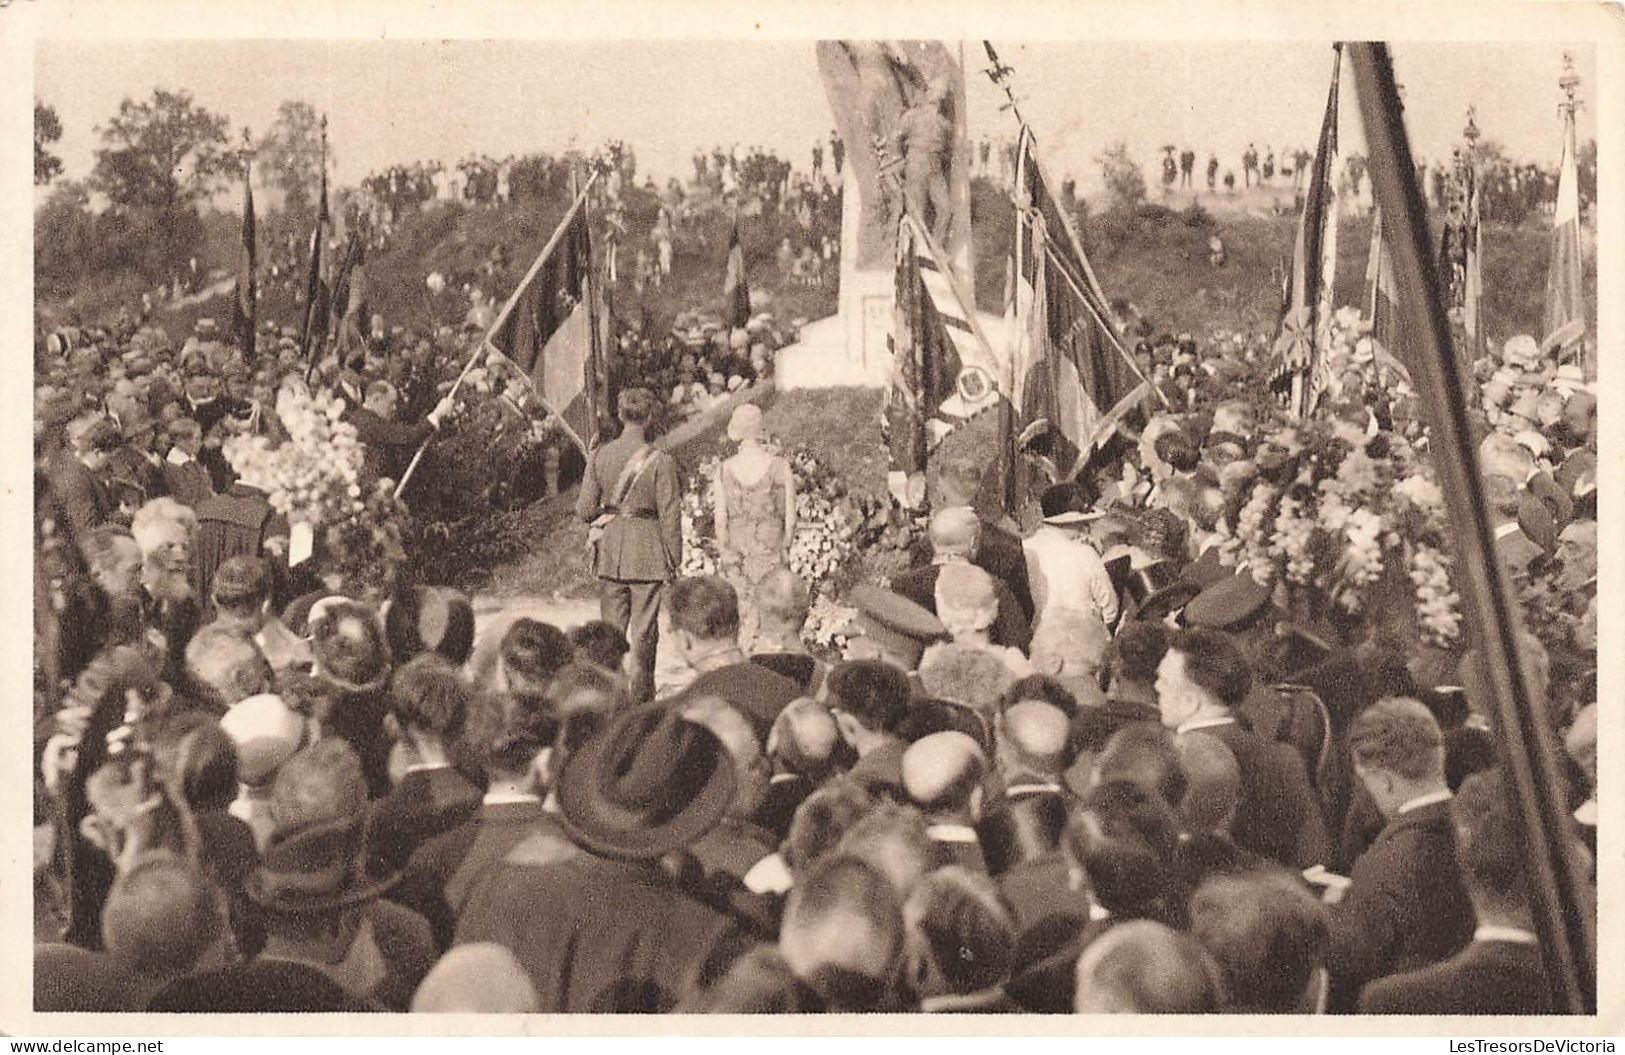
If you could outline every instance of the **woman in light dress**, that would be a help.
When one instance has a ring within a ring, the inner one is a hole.
[[[715,521],[720,573],[736,588],[740,609],[740,643],[748,655],[754,642],[759,621],[754,599],[758,585],[772,570],[787,564],[788,551],[796,529],[796,493],[793,473],[787,460],[762,447],[762,412],[756,405],[743,404],[734,411],[728,426],[728,437],[739,445],[737,452],[720,464],[713,482],[716,505]]]

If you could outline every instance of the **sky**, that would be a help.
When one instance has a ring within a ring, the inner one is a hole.
[[[806,168],[814,140],[827,139],[833,124],[810,40],[591,41],[479,40],[44,40],[36,44],[35,97],[57,108],[65,130],[56,148],[73,180],[89,175],[99,138],[95,128],[116,111],[122,97],[145,97],[156,86],[190,89],[199,104],[230,117],[234,141],[242,125],[264,133],[282,99],[306,99],[328,114],[335,185],[353,184],[370,171],[401,161],[549,152],[623,138],[637,151],[640,175],[688,174],[695,148],[763,145]],[[995,42],[1002,60],[1013,68],[1019,103],[1052,170],[1074,174],[1085,192],[1099,184],[1093,158],[1111,143],[1123,140],[1151,174],[1164,142],[1218,154],[1223,166],[1236,168],[1249,141],[1264,149],[1314,149],[1334,62],[1331,42]],[[1555,166],[1560,142],[1556,107],[1563,52],[1573,51],[1585,99],[1596,89],[1596,50],[1586,43],[1400,43],[1392,48],[1416,156],[1444,157],[1458,141],[1470,103],[1486,139],[1498,140],[1516,157]],[[999,109],[1005,98],[981,73],[987,62],[979,40],[966,43],[971,137],[1014,138],[1014,119]],[[1364,149],[1352,73],[1345,58],[1340,126],[1344,153]],[[1581,142],[1597,134],[1594,107],[1579,111]]]

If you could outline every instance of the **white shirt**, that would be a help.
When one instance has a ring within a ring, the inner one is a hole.
[[[1119,614],[1117,593],[1099,553],[1087,543],[1052,525],[1042,525],[1023,545],[1035,611],[1034,627],[1041,625],[1048,611],[1064,609],[1091,612],[1109,626]]]
[[[1176,735],[1207,728],[1236,724],[1236,718],[1226,716],[1201,719],[1193,719],[1180,724],[1175,730]]]
[[[927,827],[927,835],[932,841],[951,843],[976,843],[978,838],[974,830],[967,826],[956,824],[934,824]]]
[[[1496,941],[1520,944],[1534,945],[1538,943],[1537,935],[1522,928],[1486,924],[1477,927],[1473,938],[1474,942],[1485,942]]]
[[[1402,814],[1439,802],[1447,801],[1453,797],[1451,792],[1447,789],[1443,789],[1414,798],[1399,807],[1396,813]]]
[[[488,792],[483,797],[482,801],[484,805],[492,805],[530,803],[541,803],[540,796],[531,793],[513,792]]]

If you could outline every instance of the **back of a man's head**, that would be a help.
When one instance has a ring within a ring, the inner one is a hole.
[[[348,743],[338,737],[320,740],[303,749],[282,765],[272,786],[270,812],[278,832],[294,831],[311,825],[364,816],[367,805],[367,785],[358,756]]]
[[[1095,760],[1092,777],[1096,785],[1120,780],[1133,783],[1158,796],[1171,808],[1180,804],[1186,792],[1187,781],[1173,735],[1166,729],[1146,721],[1123,727],[1111,736]]]
[[[788,704],[775,719],[769,734],[767,746],[772,757],[789,772],[819,780],[828,775],[833,764],[834,753],[839,740],[839,732],[833,717],[822,703],[809,697],[801,697]]]
[[[972,807],[973,795],[988,769],[986,757],[977,742],[963,732],[943,731],[928,735],[911,744],[902,756],[901,771],[905,789],[911,800],[923,810],[934,816],[946,816],[968,810]]]
[[[1360,713],[1351,724],[1349,735],[1350,752],[1357,766],[1390,774],[1412,784],[1420,784],[1444,781],[1444,751],[1441,732],[1436,719],[1421,701],[1404,697],[1390,697],[1378,701]]]
[[[626,635],[611,623],[600,619],[590,621],[572,629],[568,636],[577,658],[614,674],[620,674],[624,659],[630,648]]]
[[[413,1013],[462,1013],[531,1014],[542,1010],[527,971],[510,950],[500,944],[483,942],[455,946],[442,957],[422,980],[410,1006]]]
[[[318,671],[345,688],[367,688],[377,685],[388,671],[388,653],[381,626],[372,610],[356,602],[344,601],[326,608],[312,625],[313,650]]]
[[[887,802],[882,802],[850,827],[841,838],[837,851],[841,855],[861,860],[888,878],[899,898],[905,897],[919,879],[950,861],[942,845],[929,838],[927,819],[915,808]]]
[[[1202,946],[1190,937],[1153,921],[1137,920],[1117,924],[1085,948],[1079,960],[1076,975],[1075,1012],[1082,1014],[1204,1014],[1219,1011],[1222,1000],[1219,972]]]
[[[1451,801],[1451,815],[1455,827],[1457,859],[1464,883],[1476,904],[1500,913],[1515,912],[1527,906],[1527,884],[1524,866],[1523,838],[1509,798],[1505,780],[1497,769],[1474,773],[1465,780]]]
[[[981,531],[981,523],[974,510],[967,506],[950,506],[936,512],[931,518],[929,526],[929,537],[934,553],[939,559],[956,557],[968,559],[975,554]]]
[[[1054,778],[1059,776],[1071,762],[1069,747],[1071,729],[1067,714],[1052,704],[1035,700],[1021,700],[1002,711],[995,726],[996,756],[1006,777],[1023,775]]]
[[[1166,652],[1169,642],[1169,633],[1167,628],[1158,623],[1142,621],[1131,621],[1121,628],[1113,639],[1107,654],[1107,662],[1115,679],[1149,686],[1155,682],[1158,668]]]
[[[259,616],[271,594],[272,583],[268,567],[263,559],[252,555],[237,555],[224,560],[216,571],[210,587],[214,605],[221,615],[239,620],[251,620]]]
[[[950,641],[934,644],[925,650],[919,663],[918,672],[920,683],[931,696],[983,712],[993,710],[1015,681],[1015,676],[1000,656],[987,649],[970,644]]]
[[[1186,778],[1185,793],[1178,803],[1178,814],[1186,830],[1192,833],[1213,832],[1228,834],[1240,802],[1241,788],[1241,772],[1234,753],[1218,738],[1200,731],[1189,731],[1175,737],[1180,767]]]
[[[732,585],[719,576],[698,576],[676,580],[669,589],[667,604],[673,628],[702,641],[723,641],[737,638],[740,622],[737,594]]]
[[[782,567],[769,572],[757,585],[754,596],[759,618],[764,625],[799,631],[805,622],[809,609],[809,595],[806,583],[791,569]]]
[[[190,973],[203,955],[220,940],[225,929],[224,914],[211,886],[194,866],[167,850],[146,853],[115,880],[102,911],[102,931],[106,949],[116,961],[134,974],[156,979],[176,977]]]
[[[437,653],[429,652],[415,656],[391,675],[390,694],[392,712],[405,730],[432,736],[448,743],[460,738],[468,712],[472,693],[459,668]]]
[[[824,861],[799,880],[788,898],[780,931],[779,949],[798,978],[839,999],[840,992],[862,987],[855,983],[866,982],[878,990],[896,979],[903,949],[903,922],[898,898],[886,877],[857,859],[839,856]]]
[[[1106,661],[1111,638],[1103,621],[1095,613],[1063,608],[1045,613],[1033,635],[1030,651],[1034,667],[1045,673],[1072,678],[1091,678],[1097,676]]]
[[[1176,819],[1161,797],[1132,782],[1118,780],[1094,786],[1083,801],[1082,808],[1069,815],[1063,844],[1085,874],[1096,902],[1116,916],[1159,916],[1167,914],[1173,861],[1180,840]]]
[[[1190,902],[1191,933],[1210,952],[1224,973],[1230,1010],[1259,1013],[1286,1013],[1310,1010],[1303,1004],[1315,971],[1321,966],[1329,939],[1327,910],[1305,887],[1300,877],[1281,871],[1261,870],[1241,874],[1211,876],[1197,889]]]
[[[852,780],[838,779],[817,788],[802,801],[795,811],[779,851],[786,865],[794,873],[798,874],[808,869],[836,849],[848,831],[874,808],[874,800],[861,785]]]
[[[917,987],[925,979],[921,995],[966,994],[985,990],[1003,982],[1008,975],[1015,949],[1016,927],[1012,911],[991,879],[958,866],[948,866],[923,877],[911,890],[902,908],[915,968],[913,975]]]
[[[1233,709],[1241,704],[1251,689],[1253,680],[1251,668],[1245,654],[1229,635],[1220,631],[1202,628],[1183,630],[1175,633],[1167,648],[1184,656],[1184,671],[1187,678],[1221,705]]]
[[[213,702],[222,709],[241,700],[265,691],[270,679],[269,666],[254,639],[242,627],[212,623],[196,632],[186,646],[185,659],[188,673],[200,689],[213,696]]]
[[[554,677],[547,693],[560,725],[559,749],[566,755],[583,745],[630,705],[624,686],[617,678],[590,664],[572,663]]]
[[[470,707],[463,742],[477,755],[488,778],[495,780],[517,778],[529,772],[541,752],[553,747],[558,737],[559,723],[550,700],[541,694],[485,692],[475,696]]]
[[[569,638],[558,628],[546,623],[523,617],[514,621],[504,635],[499,647],[499,655],[512,688],[542,690],[573,658],[575,649]]]
[[[826,676],[825,689],[830,708],[849,715],[867,730],[882,733],[893,733],[906,717],[912,690],[907,674],[898,667],[880,660],[854,660],[839,664]]]

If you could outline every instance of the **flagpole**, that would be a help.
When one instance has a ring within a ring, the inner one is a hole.
[[[257,260],[257,232],[253,228],[258,224],[252,208],[252,169],[254,154],[250,130],[245,124],[242,130],[245,147],[244,161],[245,217],[249,231],[255,238],[248,246],[247,304],[248,340],[245,355],[249,363],[257,359]]]
[[[1540,939],[1558,1011],[1593,1014],[1596,1004],[1594,896],[1572,834],[1551,727],[1520,643],[1522,617],[1499,559],[1468,417],[1471,376],[1453,350],[1444,285],[1428,246],[1427,215],[1399,105],[1388,47],[1381,42],[1351,42],[1349,46],[1367,141],[1373,190],[1393,231],[1389,249],[1414,357],[1412,373],[1433,438],[1432,445],[1449,514],[1458,588],[1483,663],[1470,691],[1488,703],[1495,720],[1497,745],[1521,831],[1533,920]]]
[[[1084,271],[1083,280],[1091,289],[1087,293],[1064,267],[1060,268],[1073,290],[1100,324],[1110,343],[1123,357],[1131,372],[1143,382],[1149,384],[1149,379],[1141,370],[1136,360],[1120,339],[1116,329],[1090,301],[1092,297],[1104,303],[1105,297],[1086,255],[1072,219],[1063,208],[1057,207],[1068,242]],[[983,72],[1006,93],[1008,101],[1001,109],[1009,109],[1016,118],[1021,131],[1032,144],[1031,160],[1045,186],[1049,185],[1037,147],[1037,138],[1021,114],[1013,89],[1006,80],[1014,68],[1001,63],[990,41],[984,40],[984,46],[993,67]],[[1153,384],[1150,388],[1165,409],[1171,409],[1171,405],[1159,387]],[[1060,256],[1046,246],[1047,253],[1053,262],[1060,262]],[[1017,202],[1017,224],[1021,223],[1020,207]]]
[[[326,212],[326,177],[327,119],[324,112],[321,122],[321,184],[317,215],[313,232],[309,261],[310,269],[306,286],[307,303],[301,341],[303,353],[307,360],[306,383],[313,376],[317,360],[310,346],[314,321],[317,289],[319,282],[319,255],[323,225]]]
[[[492,339],[506,322],[521,296],[562,238],[568,226],[598,178],[598,173],[594,172],[580,192],[544,247],[507,300],[493,323],[487,330],[456,379],[445,399],[453,399],[481,356],[491,344]],[[404,490],[433,438],[433,433],[420,444],[396,488],[394,494],[397,499]],[[563,423],[565,428],[579,446],[581,439],[567,423]],[[538,393],[538,398],[549,411],[557,414]]]

